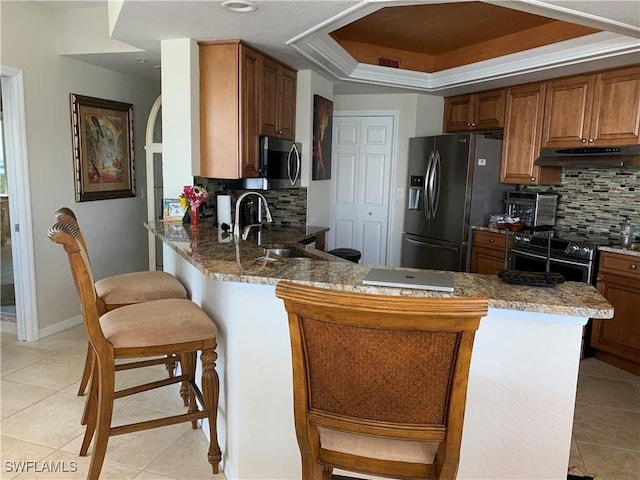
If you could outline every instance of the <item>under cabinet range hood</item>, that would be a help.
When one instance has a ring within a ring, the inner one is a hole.
[[[547,148],[541,149],[540,156],[533,164],[540,166],[573,167],[640,167],[640,145],[633,146],[573,148],[553,149]]]

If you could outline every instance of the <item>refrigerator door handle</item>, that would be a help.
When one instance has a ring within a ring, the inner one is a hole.
[[[428,223],[431,217],[431,192],[429,182],[430,177],[431,179],[431,171],[433,166],[434,156],[434,150],[432,150],[429,155],[427,162],[426,170],[423,184],[424,184],[425,193],[424,198],[424,216]]]
[[[437,149],[434,158],[433,165],[431,170],[430,187],[429,185],[431,198],[430,200],[431,212],[431,217],[435,218],[437,211],[439,202],[440,192],[440,153]]]
[[[457,251],[460,247],[461,246],[448,246],[444,245],[436,244],[421,242],[414,240],[410,238],[405,238],[406,242],[417,246],[424,247],[435,247],[447,250]]]

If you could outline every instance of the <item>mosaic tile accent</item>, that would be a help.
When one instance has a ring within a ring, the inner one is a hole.
[[[265,190],[260,190],[269,204],[270,209],[275,225],[292,226],[306,226],[307,188],[299,188],[297,189]],[[233,184],[233,181],[195,177],[196,184],[205,185],[210,193],[210,197],[207,201],[204,207],[203,212],[204,219],[210,219],[215,222],[216,214],[216,206],[215,197],[217,192],[225,191],[231,195],[232,207],[232,211],[237,197],[245,191],[228,187]]]
[[[520,189],[542,192],[550,191],[559,194],[556,225],[558,229],[575,231],[580,233],[589,234],[607,235],[611,238],[617,240],[619,236],[619,226],[624,223],[630,223],[635,226],[636,230],[640,229],[640,168],[574,168],[564,168],[560,186],[545,187],[519,186]]]

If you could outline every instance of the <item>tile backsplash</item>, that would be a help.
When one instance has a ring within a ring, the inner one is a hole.
[[[640,168],[575,168],[563,168],[561,186],[542,187],[522,186],[522,190],[549,191],[559,194],[556,225],[559,229],[588,234],[608,235],[612,238],[618,239],[620,225],[629,222],[638,230],[640,229]]]
[[[259,190],[267,200],[275,225],[283,225],[306,226],[307,192],[306,187],[297,189],[267,190]],[[233,185],[233,181],[195,177],[196,183],[207,186],[210,196],[205,206],[203,213],[205,219],[216,222],[216,203],[215,198],[217,193],[225,192],[231,194],[232,210],[232,214],[234,214],[235,208],[235,199],[246,190],[236,190],[228,185]]]

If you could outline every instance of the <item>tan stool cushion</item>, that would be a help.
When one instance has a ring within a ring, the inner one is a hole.
[[[318,427],[321,448],[328,450],[354,455],[383,460],[422,463],[433,463],[438,446],[438,442],[427,442],[392,439],[347,433],[322,427]]]
[[[167,272],[153,271],[143,271],[116,275],[105,278],[95,282],[96,293],[106,305],[125,305],[169,298],[186,298],[187,292],[185,288],[177,278]]]
[[[209,316],[198,306],[190,300],[182,299],[166,299],[125,306],[104,314],[100,318],[100,324],[105,338],[116,348],[139,347],[148,347],[202,340],[208,338],[215,338],[217,333],[217,327]]]

